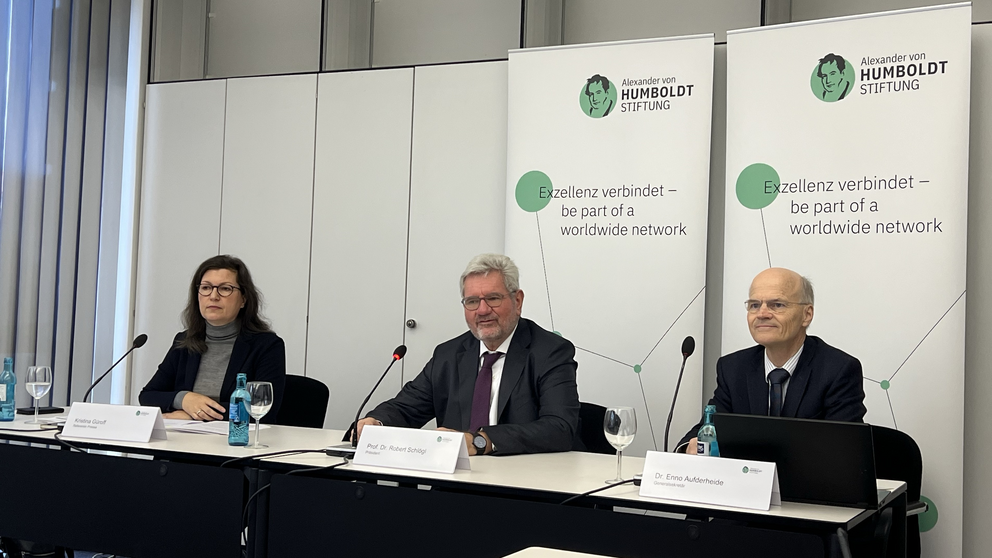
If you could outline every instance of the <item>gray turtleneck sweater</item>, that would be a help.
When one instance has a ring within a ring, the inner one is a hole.
[[[236,319],[230,323],[222,326],[213,326],[206,323],[206,337],[207,351],[201,355],[199,367],[192,391],[218,400],[226,374],[233,348],[241,328],[240,320]],[[182,400],[189,391],[180,391],[174,400],[173,405],[174,409],[182,409]]]

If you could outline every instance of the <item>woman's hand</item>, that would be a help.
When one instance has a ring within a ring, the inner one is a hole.
[[[206,396],[193,392],[189,392],[184,397],[182,403],[182,410],[194,420],[210,421],[217,420],[223,420],[223,413],[225,409],[221,404]]]

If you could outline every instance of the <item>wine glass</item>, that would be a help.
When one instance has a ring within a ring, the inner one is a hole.
[[[604,481],[608,483],[622,482],[621,473],[621,467],[622,451],[632,443],[636,430],[636,418],[634,409],[630,407],[611,407],[606,410],[604,418],[604,432],[607,440],[617,451],[617,470],[615,479]]]
[[[28,424],[40,424],[39,417],[39,400],[47,394],[51,388],[52,378],[51,368],[47,366],[31,366],[27,370],[25,385],[28,392],[34,399],[35,413],[34,420],[26,422]]]
[[[263,448],[269,447],[263,444],[259,444],[260,419],[268,413],[273,403],[273,390],[271,382],[259,381],[247,382],[247,390],[251,399],[248,407],[249,415],[255,419],[256,423],[254,449]]]

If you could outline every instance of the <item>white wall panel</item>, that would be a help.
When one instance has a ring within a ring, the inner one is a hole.
[[[315,176],[309,337],[306,375],[323,381],[331,389],[331,401],[325,425],[331,428],[348,428],[360,403],[389,362],[393,349],[402,342],[409,185],[413,69],[326,74],[319,77]],[[396,394],[400,387],[400,369],[397,365],[379,388],[367,409]]]
[[[470,259],[481,252],[503,252],[506,166],[507,70],[506,61],[470,64],[424,67],[415,69],[413,148],[411,192],[407,318],[416,320],[417,328],[407,330],[406,341],[409,351],[404,368],[404,380],[412,379],[429,359],[435,345],[467,330],[459,299],[458,278]],[[523,269],[521,275],[523,289],[536,287],[541,271]]]
[[[309,260],[313,179],[316,75],[295,76],[234,79],[228,81],[220,243],[219,252],[238,256],[246,263],[264,300],[263,313],[271,321],[273,329],[286,341],[287,373],[303,375],[306,341]]]
[[[147,344],[132,356],[132,402],[137,402],[137,395],[150,378],[170,347],[175,334],[182,329],[179,316],[185,305],[190,278],[201,261],[216,254],[220,233],[219,229],[223,156],[226,81],[210,81],[153,85],[147,87],[146,100],[143,174],[141,190],[134,328],[135,334],[146,333],[149,337]]]
[[[992,531],[988,527],[988,519],[992,514],[992,468],[992,445],[986,442],[992,437],[992,421],[988,420],[987,408],[992,396],[992,375],[988,370],[992,355],[992,312],[987,311],[992,307],[992,218],[992,159],[988,155],[992,149],[992,25],[972,25],[972,60],[968,240],[968,255],[965,374],[964,417],[964,448],[963,557],[978,558],[987,556],[992,545]],[[942,473],[927,468],[925,463],[925,475]]]

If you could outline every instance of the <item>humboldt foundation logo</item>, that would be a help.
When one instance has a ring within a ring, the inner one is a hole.
[[[601,118],[609,115],[616,105],[617,97],[616,87],[610,82],[608,78],[599,74],[596,74],[587,79],[580,92],[579,101],[580,107],[584,114],[592,118]]]
[[[810,86],[813,94],[823,102],[833,102],[845,99],[851,92],[854,86],[855,78],[855,72],[850,63],[841,56],[833,53],[829,53],[820,59],[814,68],[810,80]]]

